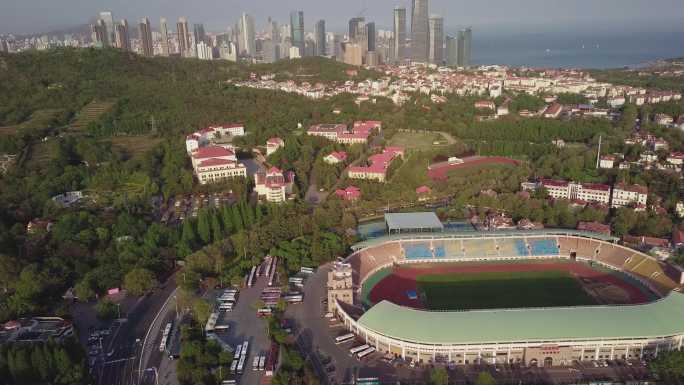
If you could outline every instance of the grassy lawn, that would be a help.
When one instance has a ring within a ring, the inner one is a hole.
[[[439,142],[439,145],[443,145],[447,143],[445,139],[441,134],[432,132],[396,132],[389,141],[389,146],[400,146],[409,149],[413,149],[421,151],[431,149],[435,146],[434,142]]]
[[[426,275],[417,277],[417,285],[419,290],[424,296],[427,308],[433,310],[488,309],[587,305],[597,303],[582,288],[579,282],[566,271],[544,271],[542,272],[502,272],[471,274],[462,274]]]

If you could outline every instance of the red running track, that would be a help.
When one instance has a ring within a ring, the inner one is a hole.
[[[398,305],[421,309],[425,308],[420,299],[411,300],[406,296],[407,291],[417,291],[416,280],[418,276],[424,275],[458,273],[511,272],[540,271],[566,271],[572,273],[580,278],[589,278],[595,281],[601,281],[621,288],[627,292],[630,298],[630,303],[644,303],[649,301],[648,297],[638,288],[619,278],[607,273],[595,270],[583,263],[561,262],[535,263],[467,264],[431,265],[434,267],[419,267],[403,265],[396,267],[392,273],[380,281],[372,288],[369,296],[372,303],[377,303],[383,300],[387,300]]]
[[[519,166],[521,161],[503,157],[478,157],[474,159],[464,159],[464,163],[449,164],[447,161],[441,165],[434,165],[428,169],[428,176],[433,180],[438,181],[447,179],[447,172],[458,169],[462,169],[484,165],[504,165]]]

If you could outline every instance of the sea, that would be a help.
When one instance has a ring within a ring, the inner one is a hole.
[[[684,57],[684,27],[674,25],[672,29],[662,28],[657,31],[636,31],[632,30],[620,31],[613,30],[588,33],[580,31],[554,31],[550,30],[518,32],[505,31],[493,32],[473,30],[472,62],[477,65],[486,64],[499,64],[519,67],[520,66],[552,68],[592,68],[597,69],[633,67],[643,66],[655,60]]]

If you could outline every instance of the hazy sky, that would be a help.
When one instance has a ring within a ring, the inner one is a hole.
[[[45,31],[87,23],[101,10],[112,10],[116,19],[127,18],[131,23],[144,16],[150,17],[153,27],[157,27],[160,16],[165,16],[173,27],[178,16],[187,16],[190,23],[203,22],[208,30],[217,31],[234,24],[241,12],[247,12],[255,17],[258,29],[262,27],[267,17],[272,16],[278,21],[287,22],[290,9],[302,9],[305,15],[305,28],[310,30],[315,20],[325,19],[329,30],[342,30],[349,18],[363,12],[367,20],[375,20],[380,28],[391,25],[392,8],[396,5],[405,5],[410,12],[410,0],[399,1],[395,0],[0,0],[0,33],[25,33]],[[457,0],[430,0],[430,12],[444,16],[447,30],[467,25],[477,26],[491,30],[498,28],[514,29],[518,27],[529,31],[534,26],[563,26],[568,29],[574,26],[604,26],[608,28],[635,27],[647,29],[653,26],[680,28],[684,20],[684,1],[679,0]]]

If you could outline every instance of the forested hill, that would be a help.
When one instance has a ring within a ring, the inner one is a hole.
[[[240,98],[235,98],[236,89],[222,85],[226,80],[247,78],[252,72],[260,74],[278,71],[279,76],[299,81],[342,81],[350,79],[345,71],[352,67],[320,57],[278,62],[274,64],[251,66],[224,61],[181,60],[174,58],[147,58],[117,50],[73,49],[69,48],[0,55],[0,127],[19,124],[29,119],[36,110],[57,109],[64,111],[56,125],[66,125],[84,106],[93,101],[114,102],[113,110],[98,123],[88,127],[92,133],[106,135],[116,133],[139,134],[149,132],[152,127],[172,133],[212,122],[229,121],[235,119],[245,120],[252,113],[256,128],[295,122],[304,118],[294,113],[285,121],[265,116],[263,112],[271,110],[273,105],[286,106],[289,100],[284,96],[264,97],[267,93],[240,91]],[[374,72],[361,70],[355,78],[372,76]]]

